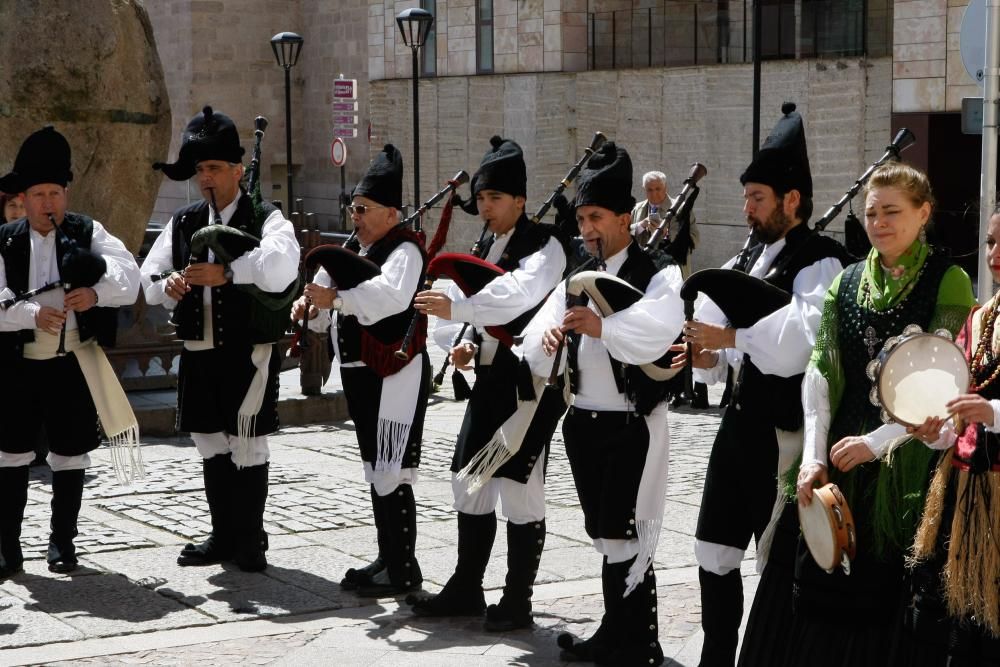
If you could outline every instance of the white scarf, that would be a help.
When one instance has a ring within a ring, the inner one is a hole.
[[[250,443],[255,427],[256,418],[262,406],[269,378],[269,364],[273,348],[273,344],[255,344],[251,353],[251,361],[256,370],[237,414],[237,433],[236,444],[233,454],[233,461],[237,468],[241,469],[252,464],[252,453]]]
[[[662,525],[662,520],[665,504],[669,457],[669,431],[667,419],[668,410],[666,403],[661,403],[645,418],[649,435],[649,442],[636,500],[636,527],[639,546],[639,550],[626,578],[626,589],[623,596],[628,596],[643,580],[653,561]]]
[[[378,495],[384,495],[392,491],[397,483],[416,410],[416,405],[420,392],[420,385],[422,377],[423,359],[421,354],[416,354],[408,364],[395,374],[383,378],[379,406],[376,435],[376,458],[373,468],[376,473],[393,473],[388,475],[374,475],[374,483]],[[381,489],[379,480],[385,480],[385,484],[391,484],[391,488]]]
[[[80,341],[78,329],[65,331],[65,352],[74,354],[87,384],[103,430],[108,438],[111,449],[112,464],[119,481],[122,485],[130,485],[133,480],[144,478],[144,468],[139,443],[138,423],[119,380],[101,347],[92,339],[85,342]],[[48,360],[56,357],[60,337],[36,328],[34,342],[25,345],[24,358],[31,360]]]

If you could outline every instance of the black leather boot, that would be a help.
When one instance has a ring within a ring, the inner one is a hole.
[[[235,550],[234,537],[234,518],[232,514],[235,493],[233,483],[236,473],[236,469],[229,454],[220,454],[208,459],[203,459],[203,476],[206,497],[210,510],[212,529],[211,533],[205,541],[199,544],[189,543],[184,547],[177,560],[179,566],[198,566],[214,564],[232,559]]]
[[[535,580],[538,570],[546,536],[546,528],[544,520],[522,524],[507,523],[507,537],[508,545],[507,564],[508,568],[502,598],[498,604],[489,606],[486,611],[486,620],[484,626],[487,631],[502,632],[528,627],[533,624],[531,599]]]
[[[237,501],[233,509],[236,530],[235,541],[235,561],[240,570],[247,572],[260,572],[268,566],[264,551],[266,542],[263,524],[263,519],[268,491],[268,481],[269,463],[260,465],[245,467],[236,471],[235,486]]]
[[[651,566],[646,572],[644,578],[630,594],[621,598],[619,605],[618,640],[596,651],[595,660],[599,665],[661,665],[665,659],[658,638],[657,596],[654,570]],[[616,564],[615,575],[624,581],[635,559],[633,559],[624,563]]]
[[[562,650],[560,658],[572,662],[594,662],[600,656],[607,656],[618,641],[620,608],[625,587],[625,575],[620,573],[617,564],[609,564],[605,555],[602,566],[602,588],[605,613],[598,628],[592,636],[584,640],[579,639],[570,633],[562,633],[557,638],[557,644]]]
[[[342,589],[350,591],[357,590],[360,586],[370,582],[371,577],[385,568],[385,563],[382,556],[385,540],[384,530],[385,512],[380,498],[377,494],[372,484],[370,490],[375,528],[376,528],[379,553],[373,562],[361,568],[349,568],[345,573],[340,583]]]
[[[21,528],[26,504],[29,478],[29,466],[24,466],[0,468],[0,580],[23,571],[23,556],[20,543]]]
[[[82,493],[84,484],[85,470],[76,470],[52,471],[51,529],[47,558],[49,571],[60,573],[74,572],[78,565],[73,539],[77,536],[77,522],[82,500]]]
[[[439,594],[420,598],[409,596],[406,601],[411,605],[414,613],[419,616],[445,617],[452,616],[481,616],[485,610],[485,599],[482,585],[496,533],[496,512],[483,515],[473,515],[459,512],[458,517],[458,560],[455,571]]]
[[[363,597],[380,597],[397,595],[412,592],[420,589],[423,581],[422,574],[415,553],[416,535],[417,531],[415,500],[411,484],[400,484],[394,491],[378,499],[382,509],[381,526],[378,534],[383,540],[380,546],[380,551],[385,567],[371,575],[366,582],[360,584],[356,593]]]
[[[738,638],[743,609],[743,593],[741,575],[738,569],[721,576],[699,568],[699,580],[701,589],[702,623],[704,638],[701,656],[700,667],[731,667],[735,664],[739,637]]]

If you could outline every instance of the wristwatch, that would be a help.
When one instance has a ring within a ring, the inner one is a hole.
[[[334,298],[332,304],[332,308],[339,311],[342,307],[343,303],[342,297],[338,296]]]
[[[224,269],[223,276],[228,283],[232,283],[233,279],[233,272],[230,266],[226,264]]]

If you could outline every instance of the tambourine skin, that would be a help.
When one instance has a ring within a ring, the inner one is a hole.
[[[799,504],[798,509],[802,533],[810,552],[817,564],[828,573],[832,573],[838,566],[843,567],[846,573],[850,575],[850,563],[856,555],[856,533],[852,514],[839,488],[834,483],[829,483],[814,490],[812,502],[807,506]]]
[[[971,378],[966,358],[962,350],[951,341],[935,334],[919,333],[902,337],[899,342],[879,354],[875,387],[879,404],[893,421],[907,426],[918,427],[929,417],[947,418],[949,413],[945,405],[952,399],[967,392]]]

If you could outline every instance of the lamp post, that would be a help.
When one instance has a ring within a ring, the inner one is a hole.
[[[419,185],[419,121],[418,78],[419,74],[418,61],[418,51],[425,43],[434,19],[432,13],[420,8],[411,8],[403,11],[397,15],[396,20],[400,30],[404,44],[411,48],[412,56],[413,117],[413,160],[414,182],[414,206],[418,208],[420,204]],[[416,232],[420,230],[420,222],[419,217],[415,223]]]
[[[286,215],[290,216],[294,205],[292,178],[292,145],[291,120],[290,69],[296,65],[304,40],[300,35],[292,32],[281,32],[272,37],[270,42],[277,61],[278,65],[284,69],[285,81],[286,144],[287,194],[286,198],[287,208]]]

